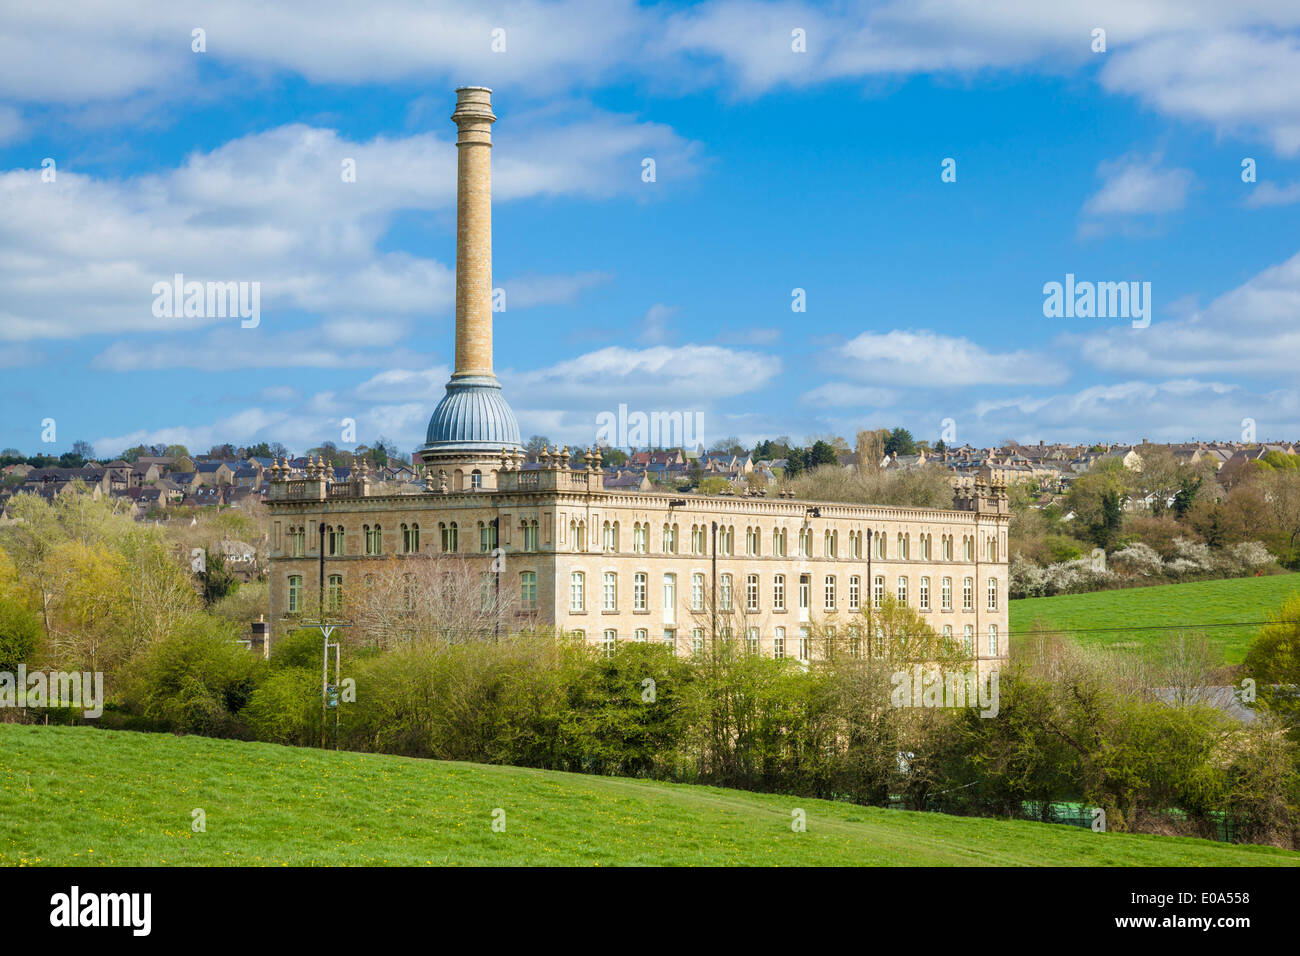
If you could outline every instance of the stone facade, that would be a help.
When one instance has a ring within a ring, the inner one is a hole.
[[[683,654],[712,636],[712,608],[736,613],[722,615],[764,654],[816,659],[816,628],[862,626],[859,609],[886,594],[917,609],[936,631],[967,641],[978,662],[1002,660],[1007,654],[1007,538],[1009,519],[1005,487],[982,484],[958,492],[958,511],[898,508],[759,497],[713,496],[607,491],[598,468],[572,469],[559,456],[536,470],[508,466],[493,477],[496,489],[475,492],[431,491],[422,495],[370,496],[368,478],[331,485],[325,476],[297,480],[273,474],[271,492],[272,623],[278,631],[291,624],[289,580],[296,577],[303,608],[333,579],[346,595],[363,584],[367,562],[398,555],[411,559],[451,552],[481,564],[482,574],[501,574],[499,586],[515,596],[506,630],[542,624],[580,633],[591,643],[632,640],[664,641]],[[331,555],[329,538],[321,576],[320,525],[342,532],[342,547]],[[379,554],[365,555],[367,529],[381,528]],[[418,554],[408,554],[412,528],[418,528]],[[456,526],[455,552],[441,530]],[[290,530],[303,529],[299,556]]]

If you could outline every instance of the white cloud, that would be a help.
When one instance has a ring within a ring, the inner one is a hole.
[[[1206,121],[1221,131],[1262,133],[1283,156],[1300,154],[1300,102],[1293,92],[1300,84],[1300,39],[1294,36],[1274,36],[1259,32],[1223,32],[1189,18],[1194,28],[1118,51],[1108,60],[1099,80],[1108,91],[1133,94],[1167,115]],[[1288,14],[1278,10],[1277,22],[1294,29],[1300,8],[1291,3]]]
[[[1056,384],[1068,378],[1069,371],[1062,363],[1048,355],[1026,350],[998,353],[989,351],[966,338],[943,336],[930,331],[894,330],[884,334],[864,332],[836,349],[823,363],[831,372],[872,384],[919,388],[931,388],[1004,383],[1011,381],[1027,384]]]
[[[669,319],[679,311],[678,307],[657,303],[649,308],[642,320],[642,329],[640,339],[643,344],[657,345],[665,343],[669,336],[667,324]]]
[[[1300,256],[1299,252],[1286,261],[1269,268],[1212,301],[1208,306],[1174,321],[1154,321],[1147,329],[1111,328],[1091,335],[1063,337],[1061,344],[1075,346],[1083,360],[1107,371],[1144,375],[1207,375],[1270,376],[1293,381],[1300,351]]]
[[[1085,202],[1083,212],[1085,216],[1097,217],[1118,215],[1125,216],[1176,211],[1185,207],[1187,193],[1196,178],[1189,169],[1160,169],[1160,156],[1147,158],[1129,157],[1100,164],[1098,174],[1105,180],[1100,190]]]
[[[540,305],[571,304],[585,290],[610,281],[613,277],[610,272],[588,271],[569,275],[521,275],[499,283],[506,293],[506,310],[524,309]]]
[[[0,315],[0,340],[18,340],[194,330],[208,319],[159,319],[152,316],[153,285],[181,272],[188,280],[260,282],[263,325],[273,328],[286,312],[303,311],[339,321],[325,327],[340,342],[351,316],[367,315],[381,342],[391,342],[399,318],[452,313],[454,274],[447,265],[401,252],[381,252],[381,241],[398,212],[448,212],[454,207],[455,151],[449,139],[428,134],[351,143],[333,131],[294,124],[240,138],[210,152],[193,154],[176,170],[124,180],[99,179],[63,169],[54,183],[42,183],[37,169],[0,173],[0,285],[6,291]],[[590,109],[567,120],[580,124],[567,152],[549,145],[566,134],[565,127],[502,136],[494,184],[498,202],[546,193],[597,196],[639,190],[639,158],[649,143],[669,162],[688,172],[690,146],[666,128]],[[586,271],[570,276],[522,277],[512,301],[514,306],[571,301],[580,291],[607,279],[604,273]],[[356,159],[357,182],[344,183],[339,173],[344,158]]]
[[[899,397],[899,393],[889,389],[838,382],[829,382],[803,394],[799,399],[806,404],[843,407],[852,406],[865,406],[879,408],[885,408],[895,403]]]
[[[981,433],[989,442],[1007,437],[1049,436],[1061,441],[1138,441],[1146,437],[1153,441],[1220,440],[1240,435],[1242,418],[1254,418],[1261,438],[1279,439],[1300,432],[1300,392],[1293,388],[1267,392],[1252,392],[1238,385],[1184,378],[1157,382],[1133,381],[1089,387],[1073,393],[981,401],[972,407],[973,420],[958,417],[958,428]]]
[[[1281,205],[1289,205],[1300,201],[1300,182],[1291,183],[1284,186],[1278,186],[1270,182],[1262,182],[1252,188],[1244,204],[1249,208],[1258,208]]]

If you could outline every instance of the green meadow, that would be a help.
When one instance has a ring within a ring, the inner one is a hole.
[[[1083,646],[1109,649],[1146,650],[1178,630],[1200,630],[1223,651],[1226,663],[1240,663],[1261,625],[1215,626],[1267,620],[1290,595],[1300,592],[1300,574],[1277,575],[1175,584],[1010,601],[1009,615],[1013,643],[1025,637],[1025,632],[1038,623],[1063,631],[1065,636]]]
[[[177,736],[63,727],[0,725],[0,865],[549,865],[582,866],[663,865],[856,865],[1295,866],[1300,853],[1179,838],[1097,833],[1068,826],[914,813],[792,797],[648,781]],[[806,831],[794,832],[795,811],[805,814]],[[203,813],[204,832],[195,832],[196,810]]]

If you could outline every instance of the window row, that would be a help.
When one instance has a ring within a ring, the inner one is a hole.
[[[722,573],[717,577],[716,606],[719,611],[735,611],[738,598],[745,612],[760,612],[763,608],[760,574],[752,572],[744,576],[742,594],[736,595],[736,578],[730,573]],[[702,612],[708,606],[710,585],[704,572],[691,573],[688,609]],[[600,610],[619,611],[619,572],[606,571],[602,573]],[[821,608],[827,611],[837,611],[841,605],[840,579],[834,574],[822,577]],[[632,577],[632,610],[649,611],[649,573],[636,571]],[[574,570],[570,576],[570,611],[586,611],[586,573]],[[787,611],[787,589],[786,574],[771,575],[770,610]],[[846,582],[846,608],[852,613],[862,607],[862,578],[858,575],[849,575]],[[813,575],[798,575],[798,608],[811,610],[813,598]],[[932,580],[930,576],[920,576],[916,594],[919,610],[932,610]],[[939,609],[953,611],[954,578],[944,576],[939,580]],[[663,608],[674,608],[676,604],[676,573],[663,574]],[[968,575],[961,580],[962,611],[974,611],[975,580]],[[909,607],[912,597],[910,578],[898,575],[894,595],[899,604]],[[992,612],[999,608],[999,583],[995,576],[986,581],[985,607]],[[886,575],[875,575],[872,588],[872,606],[878,608],[883,605],[886,592]]]

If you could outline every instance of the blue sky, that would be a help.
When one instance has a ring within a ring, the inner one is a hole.
[[[446,380],[451,351],[454,251],[454,87],[467,83],[494,87],[494,284],[506,290],[506,311],[496,316],[496,366],[524,432],[587,446],[602,410],[702,411],[706,439],[816,436],[900,424],[933,441],[951,418],[958,442],[1237,439],[1250,418],[1260,439],[1300,440],[1300,96],[1300,7],[1292,2],[1112,2],[1043,6],[1023,0],[905,4],[514,2],[463,4],[377,0],[363,7],[330,1],[298,4],[90,3],[5,11],[0,33],[0,446],[56,453],[85,438],[103,455],[140,442],[282,442],[295,450],[342,437],[342,420],[355,419],[358,441],[383,435],[415,448]],[[261,283],[261,322],[154,317],[152,284],[180,272],[188,279]],[[1120,318],[1044,318],[1043,286],[1070,273],[1081,280],[1150,282],[1153,309],[1147,328]],[[357,182],[341,182],[342,159],[356,159]],[[792,289],[806,290],[807,312],[791,311]],[[956,160],[956,182],[940,181],[943,159]],[[1257,182],[1241,181],[1245,157],[1256,161]],[[55,419],[55,443],[42,444],[43,419]],[[206,52],[192,51],[193,28],[205,29]],[[1106,52],[1092,51],[1094,28],[1106,30]],[[656,160],[655,182],[641,180],[645,157]],[[44,158],[55,160],[56,180],[41,181]],[[805,31],[806,52],[791,50],[793,30]]]

